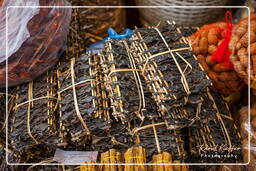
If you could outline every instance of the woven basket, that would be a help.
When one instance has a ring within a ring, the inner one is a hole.
[[[169,7],[171,8],[140,8],[140,13],[143,25],[146,26],[145,23],[149,25],[156,25],[161,21],[170,20],[174,20],[176,23],[188,26],[200,26],[218,20],[220,16],[224,16],[224,10],[220,8],[193,8],[189,7],[183,8],[173,8]],[[136,0],[137,4],[137,5],[142,6],[222,6],[227,5],[228,1],[231,1],[229,0],[167,0],[163,1],[159,0]]]

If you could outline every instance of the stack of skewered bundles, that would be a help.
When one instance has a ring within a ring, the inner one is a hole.
[[[129,42],[123,41],[110,40],[106,45],[103,55],[100,55],[101,65],[104,72],[104,80],[112,109],[112,115],[115,121],[112,122],[110,130],[110,135],[114,137],[112,138],[114,144],[119,144],[118,149],[124,147],[126,149],[132,145],[140,145],[147,149],[147,160],[149,161],[154,153],[156,154],[162,150],[171,153],[177,159],[184,159],[185,155],[184,150],[184,146],[181,134],[177,131],[168,130],[164,121],[159,116],[156,103],[152,98],[152,93],[148,91],[146,83],[143,78],[140,71],[136,67],[135,62],[132,56],[131,57],[128,50],[127,50]],[[123,128],[119,129],[119,132],[114,133],[114,131],[118,125]]]
[[[171,129],[175,129],[193,125],[199,125],[206,122],[211,119],[212,110],[216,110],[212,106],[211,101],[208,103],[203,103],[206,89],[211,83],[207,78],[206,74],[195,59],[186,39],[184,37],[178,25],[168,22],[167,26],[160,28],[139,29],[135,30],[135,34],[133,36],[133,42],[131,42],[131,51],[132,51],[139,69],[142,70],[142,74],[147,84],[149,90],[153,95],[153,99],[156,101],[158,109],[161,113],[162,118],[168,121],[169,127]],[[211,110],[200,110],[205,108]]]
[[[59,105],[58,92],[58,73],[56,69],[52,69],[42,76],[30,83],[21,85],[13,89],[13,95],[15,99],[15,104],[13,109],[12,109],[8,119],[9,123],[9,129],[8,129],[10,144],[14,149],[14,154],[10,155],[10,162],[27,162],[29,161],[25,159],[21,161],[22,153],[28,153],[33,154],[33,148],[29,148],[35,146],[35,148],[40,147],[39,145],[44,144],[49,144],[53,146],[61,146],[65,145],[64,141],[65,133],[61,132],[61,126],[59,123],[61,116],[57,115],[60,113],[58,109]],[[78,15],[74,9],[72,15],[72,21],[69,34],[68,41],[68,50],[66,50],[66,53],[74,52],[71,54],[74,56],[65,56],[63,60],[68,60],[76,55],[77,58],[83,51],[85,47],[83,47],[83,40],[80,35],[79,25],[78,20]],[[31,163],[44,159],[43,157],[41,158],[39,154],[38,156],[34,156],[34,160],[29,162]]]
[[[129,123],[130,127],[135,126],[132,132],[133,133],[137,130],[143,130],[143,127],[152,127],[154,131],[154,126],[166,125],[170,128],[178,128],[195,124],[193,121],[188,122],[187,115],[179,116],[182,111],[190,111],[186,114],[200,114],[201,118],[208,117],[207,121],[199,120],[203,123],[209,121],[212,127],[211,133],[215,135],[218,129],[214,129],[216,125],[220,129],[226,126],[215,121],[229,119],[223,123],[229,125],[226,129],[231,131],[232,136],[235,135],[230,142],[239,146],[240,137],[230,115],[223,119],[219,119],[218,108],[208,89],[205,88],[210,84],[204,77],[204,73],[198,74],[201,70],[201,66],[193,60],[193,54],[187,55],[183,61],[185,64],[182,69],[189,68],[185,65],[189,63],[192,65],[191,70],[194,71],[192,75],[185,74],[188,78],[192,92],[187,100],[182,99],[186,93],[184,88],[182,93],[182,88],[170,91],[164,95],[164,83],[171,83],[172,87],[176,86],[175,84],[179,83],[181,76],[169,72],[175,67],[168,66],[172,62],[168,56],[160,58],[162,54],[158,54],[160,59],[157,59],[158,56],[150,54],[150,51],[158,52],[160,41],[163,37],[158,38],[154,36],[154,30],[158,35],[162,30],[169,41],[167,44],[175,45],[175,43],[171,44],[172,39],[167,37],[168,31],[178,29],[176,25],[171,25],[158,29],[139,29],[135,30],[135,34],[131,40],[127,41],[117,41],[113,40],[106,43],[105,53],[101,58],[103,59],[102,66],[106,74],[105,80],[110,99],[114,118],[125,123]],[[199,86],[202,86],[201,91],[193,90],[193,81],[189,77],[190,75]],[[176,96],[180,95],[180,98],[164,99],[166,95],[173,95],[174,91]],[[168,76],[173,75],[178,77],[170,81],[168,77],[160,74],[162,70]],[[169,120],[164,114],[175,108],[174,112]],[[143,54],[143,49],[148,47],[150,41],[154,42],[156,46],[148,48]],[[139,37],[143,31],[147,38],[140,40]],[[141,127],[136,128],[136,122],[142,121]],[[156,61],[151,62],[146,59],[154,57]],[[157,105],[155,107],[149,97],[153,98]],[[165,55],[175,50],[166,49]],[[218,144],[218,139],[212,139],[212,143]],[[225,141],[226,135],[222,133],[221,139]],[[164,110],[164,106],[168,107],[174,105],[168,110]],[[175,49],[183,51],[190,47],[185,47],[181,49]],[[153,112],[155,108],[162,113],[156,112],[158,115]],[[224,108],[222,113],[228,112],[228,108]],[[142,123],[152,122],[146,126]],[[197,129],[191,127],[191,130],[199,130],[201,127]],[[221,101],[221,97],[217,97],[217,101]],[[182,87],[182,80],[178,86]],[[182,34],[176,34],[181,38]],[[179,52],[183,55],[187,52]],[[197,107],[192,105],[199,103]],[[201,79],[196,78],[199,74]],[[182,124],[177,121],[181,121],[184,120]],[[151,145],[144,145],[147,148]],[[195,143],[191,148],[195,148]],[[148,64],[151,68],[147,69]],[[174,118],[178,120],[173,122]],[[157,123],[153,124],[156,119]],[[159,67],[157,62],[161,64]],[[178,64],[182,63],[179,60]],[[161,137],[161,134],[156,135]],[[139,137],[139,140],[144,138]],[[190,61],[186,63],[187,59]],[[166,79],[161,80],[162,77]],[[171,101],[169,104],[167,100]],[[196,109],[200,112],[194,111]],[[154,67],[158,67],[156,70]],[[175,133],[170,134],[175,135]],[[148,142],[153,142],[149,140]],[[155,149],[155,151],[160,149]]]
[[[187,119],[186,116],[178,116],[181,112],[187,110],[189,114],[198,113],[192,110],[198,108],[192,104],[196,104],[196,102],[200,104],[199,111],[201,117],[200,121],[203,122],[203,117],[209,117],[209,121],[210,125],[202,127],[210,134],[211,139],[207,138],[212,144],[220,144],[224,142],[226,138],[232,137],[230,142],[239,148],[240,136],[226,106],[221,106],[217,104],[221,102],[221,97],[217,97],[213,98],[210,91],[206,88],[209,84],[204,77],[204,73],[201,73],[201,79],[197,79],[201,70],[200,66],[193,59],[193,54],[187,55],[183,61],[177,63],[188,70],[186,59],[192,66],[193,75],[185,74],[190,81],[189,76],[193,77],[195,73],[193,80],[201,86],[200,91],[192,90],[188,100],[181,99],[186,97],[185,86],[182,93],[182,88],[170,91],[166,96],[164,93],[164,83],[169,83],[174,87],[178,82],[181,76],[169,72],[176,67],[167,66],[173,62],[165,55],[175,50],[166,49],[167,52],[163,52],[163,56],[154,55],[150,54],[158,52],[161,39],[166,38],[163,36],[158,38],[153,34],[166,35],[168,43],[175,47],[175,43],[171,43],[173,40],[169,38],[167,33],[172,34],[169,31],[179,30],[178,26],[169,24],[171,25],[158,29],[136,29],[132,40],[128,41],[111,41],[106,44],[106,63],[103,62],[103,67],[107,74],[106,80],[110,98],[113,109],[113,115],[123,122],[130,122],[134,118],[140,119],[146,122],[148,117],[151,121],[158,120],[158,124],[162,124],[160,120],[154,113],[150,113],[155,106],[151,105],[147,106],[147,100],[146,95],[151,92],[157,104],[158,109],[162,114],[176,108],[178,109],[170,116],[175,117],[170,119],[164,115],[159,115],[164,121],[166,125],[170,128],[170,123],[175,125],[177,129],[181,125],[187,124],[187,126],[194,122],[183,121],[183,124],[180,124],[178,118]],[[194,149],[203,142],[191,138],[191,154],[195,154]],[[163,97],[174,94],[174,91],[176,96],[180,95],[181,98],[173,99],[163,100]],[[222,128],[228,130],[220,135],[221,143],[216,137],[218,130]],[[184,47],[175,51],[181,50],[181,55],[186,55],[186,51],[188,47]],[[196,134],[201,127],[196,128],[191,128],[192,132]],[[170,80],[165,74],[169,76],[174,75],[174,80]],[[182,38],[182,34],[177,34],[177,39]],[[184,86],[184,79],[180,83],[180,87]],[[173,106],[168,110],[162,110],[166,107]],[[183,43],[186,44],[186,39],[182,39]],[[177,118],[177,122],[172,123],[172,121]],[[137,84],[137,89],[132,87]],[[150,46],[151,42],[156,44]],[[193,86],[188,86],[189,88],[193,89]],[[239,149],[236,154],[239,156]],[[195,153],[198,157],[200,153]],[[164,107],[163,102],[167,103]],[[188,82],[192,85],[194,82]],[[155,60],[149,61],[150,58]],[[156,65],[160,62],[160,66]],[[129,108],[129,104],[133,105]],[[184,61],[184,66],[181,65]],[[143,40],[142,35],[145,37]],[[129,95],[126,94],[130,91]],[[146,67],[152,67],[147,69]],[[163,74],[161,76],[161,70]],[[163,80],[158,78],[164,78]],[[172,101],[168,103],[168,100]],[[174,37],[174,32],[172,37]],[[204,83],[206,84],[204,88]]]
[[[86,42],[82,37],[81,27],[78,9],[74,9],[72,17],[73,17],[72,27],[68,41],[68,46],[66,49],[66,60],[61,61],[57,67],[56,74],[57,72],[57,83],[56,83],[58,91],[56,96],[59,102],[57,114],[59,119],[61,142],[58,146],[64,146],[70,144],[77,146],[81,145],[86,146],[94,140],[89,135],[92,130],[94,134],[101,136],[107,134],[101,129],[108,129],[110,120],[109,115],[109,108],[108,103],[106,100],[106,95],[103,89],[104,85],[100,83],[101,71],[98,65],[98,58],[86,55],[81,55],[83,54]]]
[[[235,126],[234,121],[228,109],[227,104],[220,100],[221,97],[217,94],[208,92],[210,97],[214,102],[214,104],[218,110],[215,114],[213,114],[215,118],[206,125],[200,129],[196,128],[190,128],[189,131],[190,146],[191,158],[191,162],[196,162],[201,161],[205,162],[210,162],[212,163],[221,161],[222,162],[228,162],[228,163],[232,162],[241,161],[241,136],[236,125]],[[231,154],[233,156],[227,156]],[[216,154],[218,156],[213,156]],[[217,151],[214,150],[217,149]],[[227,150],[230,149],[230,151]]]
[[[209,122],[215,120],[217,111],[214,100],[209,97],[207,87],[210,83],[201,67],[195,59],[182,32],[177,25],[169,23],[166,27],[160,28],[136,29],[134,34],[130,40],[111,40],[106,42],[106,46],[101,54],[82,54],[84,41],[80,42],[77,30],[71,31],[65,57],[54,70],[50,71],[44,76],[30,83],[17,87],[15,105],[9,119],[11,145],[15,148],[14,152],[11,156],[12,161],[25,162],[37,162],[51,156],[56,147],[72,150],[98,151],[101,153],[113,148],[124,151],[133,146],[141,146],[147,149],[145,161],[150,161],[153,155],[158,155],[166,152],[170,154],[174,160],[184,161],[186,157],[183,133],[178,129],[190,126],[194,126],[199,128]],[[33,151],[41,147],[48,152],[47,156],[33,156]],[[27,152],[28,157],[22,157]]]
[[[73,58],[68,62],[65,61],[57,67],[58,87],[58,100],[59,102],[58,109],[59,107],[58,114],[60,116],[59,123],[62,135],[63,135],[62,140],[63,145],[67,145],[69,143],[76,145],[82,145],[86,146],[90,145],[89,142],[93,141],[99,136],[106,136],[107,130],[109,129],[111,120],[109,116],[109,108],[108,103],[104,97],[104,93],[103,86],[100,79],[101,75],[101,72],[98,68],[98,62],[95,56],[90,56],[84,55],[79,58]],[[94,135],[94,137],[88,136],[90,135]],[[69,55],[75,55],[70,53]]]
[[[137,66],[133,57],[129,52],[128,47],[129,41],[121,41],[111,40],[106,43],[106,47],[101,57],[103,70],[105,74],[105,84],[109,95],[111,106],[113,111],[112,114],[116,121],[119,121],[119,124],[127,125],[130,133],[137,141],[132,144],[138,144],[147,149],[147,160],[150,160],[153,154],[161,153],[161,149],[164,151],[169,152],[178,159],[184,159],[185,155],[184,150],[184,145],[179,131],[167,129],[167,121],[163,120],[159,114],[156,103],[152,97],[152,93],[148,90],[148,86],[144,79],[140,70]]]
[[[13,94],[15,97],[15,104],[13,108],[13,112],[9,115],[8,122],[9,127],[8,132],[10,143],[14,150],[14,156],[21,159],[22,153],[28,153],[27,149],[31,149],[33,145],[36,147],[41,144],[50,144],[54,145],[58,143],[58,131],[59,127],[58,123],[58,117],[54,114],[57,108],[56,89],[55,84],[56,80],[56,76],[53,71],[49,71],[46,75],[32,82],[16,87],[15,94]]]

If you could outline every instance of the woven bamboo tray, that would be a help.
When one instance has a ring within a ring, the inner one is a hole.
[[[176,23],[188,26],[200,26],[209,23],[213,22],[219,19],[219,16],[224,16],[224,10],[219,8],[193,8],[189,7],[183,8],[172,8],[174,7],[166,8],[152,8],[148,7],[150,8],[143,8],[139,9],[140,11],[141,19],[142,23],[144,26],[149,25],[156,25],[160,22],[158,21],[174,20]],[[174,0],[168,0],[164,1],[158,0],[137,0],[137,5],[142,6],[222,6],[227,5],[227,3],[231,0]]]

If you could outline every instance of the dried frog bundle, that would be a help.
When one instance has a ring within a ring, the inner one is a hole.
[[[140,121],[134,122],[134,130],[133,128],[132,133],[136,138],[136,144],[137,144],[145,148],[146,148],[147,152],[146,157],[147,161],[150,161],[152,156],[162,152],[167,152],[171,154],[175,160],[181,160],[185,159],[186,155],[186,153],[184,149],[184,141],[182,135],[180,131],[172,130],[167,129],[166,122],[165,120],[159,119],[155,121],[153,120],[146,120],[146,119],[142,122]]]
[[[5,146],[6,144],[6,124],[7,120],[6,109],[7,106],[6,101],[6,94],[5,90],[0,90],[0,107],[1,105],[0,110],[0,146]],[[12,108],[14,104],[14,96],[9,93],[13,91],[11,90],[8,91],[9,94],[8,95],[8,113],[10,113],[10,111]],[[6,150],[8,151],[12,150],[10,149]],[[8,148],[10,148],[9,146]]]
[[[23,148],[18,149],[14,149],[14,151],[8,155],[8,159],[10,163],[25,163],[30,164],[49,163],[53,162],[52,157],[54,154],[56,146],[51,145],[47,144],[32,144],[34,145],[26,146],[21,147]]]
[[[107,36],[106,31],[108,28],[112,28],[118,31],[119,33],[124,27],[125,29],[126,21],[125,9],[120,7],[120,8],[116,7],[118,8],[80,8],[76,9],[78,15],[79,23],[80,28],[82,32],[82,35],[85,39],[86,44],[88,45],[102,39],[103,37]],[[123,4],[122,0],[96,0],[98,1],[90,0],[85,1],[83,0],[68,0],[70,1],[72,5],[83,6],[122,6]]]
[[[130,51],[134,57],[139,69],[142,70],[142,74],[149,88],[153,95],[153,98],[157,103],[163,117],[171,118],[172,122],[170,125],[175,128],[181,128],[187,126],[192,125],[194,121],[202,118],[202,120],[208,117],[208,115],[199,115],[195,110],[191,110],[187,113],[183,107],[188,104],[189,109],[195,108],[193,105],[197,106],[196,108],[200,108],[203,100],[203,96],[206,92],[206,87],[210,85],[210,82],[202,68],[195,59],[192,51],[191,53],[188,41],[184,38],[180,28],[174,24],[169,23],[165,26],[160,28],[150,28],[136,29],[132,38]],[[183,112],[179,112],[180,116],[171,113],[172,110],[178,107],[182,108]]]
[[[57,70],[58,82],[58,89],[59,111],[61,132],[63,133],[62,141],[63,145],[67,144],[69,142],[75,143],[75,145],[85,145],[88,140],[88,135],[105,135],[110,126],[109,108],[106,106],[107,100],[102,97],[102,92],[101,73],[98,69],[98,63],[97,56],[82,55],[80,58],[73,58],[69,61],[64,61],[60,63]],[[68,55],[76,56],[78,54],[70,53]],[[70,136],[70,140],[65,139]]]
[[[155,103],[152,98],[152,94],[148,91],[147,86],[141,74],[141,72],[136,65],[133,56],[129,52],[129,46],[127,41],[112,40],[107,42],[105,48],[104,53],[101,57],[102,61],[101,60],[103,70],[105,74],[105,82],[111,102],[111,106],[113,110],[112,116],[113,115],[117,121],[119,120],[123,123],[129,122],[135,118],[139,118],[140,120],[144,120],[144,118],[151,118],[158,117],[157,108]]]
[[[91,150],[97,151],[101,153],[101,152],[105,152],[108,150],[113,148],[121,150],[125,150],[130,147],[134,145],[135,140],[134,139],[130,133],[126,125],[120,123],[114,122],[113,123],[112,121],[111,126],[107,132],[103,134],[96,134],[92,135],[91,140],[92,138],[90,146]]]
[[[168,123],[168,128],[173,129],[179,128],[178,124],[179,125],[186,125],[189,127],[195,127],[199,128],[203,126],[215,118],[214,115],[217,111],[213,104],[215,104],[214,103],[211,98],[210,99],[206,92],[205,94],[202,94],[202,100],[200,100],[198,104],[193,102],[189,104],[183,105],[185,106],[172,108],[169,112],[170,115],[164,116],[163,119],[165,119]],[[189,118],[192,113],[194,118],[192,118],[188,123],[188,119],[184,118],[184,116]],[[176,119],[175,120],[172,118],[176,117]],[[179,124],[176,123],[178,122]]]
[[[8,165],[6,161],[6,154],[5,147],[0,145],[0,170],[3,171],[15,171],[15,167],[13,166]]]
[[[190,36],[197,31],[197,28],[193,27],[187,27],[182,25],[178,25],[179,28],[183,36],[186,37]]]
[[[81,25],[79,21],[79,15],[78,8],[77,10],[76,8],[72,10],[71,21],[69,32],[67,40],[67,47],[65,50],[66,55],[61,56],[67,60],[69,60],[72,58],[79,58],[84,51],[85,51],[86,46],[85,41],[82,34]]]
[[[32,146],[36,144],[58,144],[58,138],[57,138],[59,126],[57,123],[58,118],[56,114],[57,105],[56,92],[56,75],[53,71],[49,71],[43,76],[39,78],[34,81],[27,84],[23,84],[17,87],[13,94],[15,97],[14,106],[8,120],[9,122],[9,132],[8,134],[11,141],[10,144],[18,151],[28,146]]]
[[[209,92],[209,97],[215,101],[215,105],[218,110],[215,115],[215,119],[208,122],[208,124],[201,128],[189,128],[190,150],[192,157],[192,162],[196,161],[209,162],[207,161],[214,162],[230,162],[228,163],[239,161],[241,160],[241,137],[237,127],[234,122],[232,117],[229,111],[227,104],[223,102],[218,94]]]

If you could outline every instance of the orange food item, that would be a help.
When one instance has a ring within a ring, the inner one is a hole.
[[[208,33],[210,31],[206,30],[203,30],[201,33],[201,38],[206,37],[207,39]]]
[[[216,72],[208,71],[208,75],[210,78],[212,80],[216,82],[217,82],[219,77],[218,74],[214,73]]]
[[[208,41],[206,37],[202,37],[199,42],[199,50],[201,54],[206,54],[208,51]]]
[[[208,43],[211,44],[216,45],[218,42],[218,38],[216,33],[214,32],[216,32],[215,29],[211,29],[208,34],[208,38],[207,36],[208,40]]]
[[[251,55],[255,55],[256,53],[256,42],[255,42],[251,44],[250,47],[250,53]],[[249,48],[249,47],[248,46],[248,48]]]
[[[207,73],[208,71],[209,73],[210,69],[206,63],[206,60],[204,56],[200,55],[198,55],[197,58],[203,68]]]
[[[237,87],[239,87],[240,83],[236,81],[227,81],[229,82],[225,83],[229,85],[229,87],[233,87],[235,89]]]
[[[219,79],[224,82],[225,81],[230,81],[230,77],[229,72],[221,72],[218,76]]]
[[[218,73],[228,71],[228,69],[223,65],[225,64],[219,63],[218,63],[212,67],[213,71]]]
[[[200,48],[198,47],[192,48],[195,50],[192,50],[196,53],[194,54],[200,54]]]
[[[215,81],[217,82],[214,82],[215,87],[218,89],[222,89],[226,87],[226,84],[225,83],[220,81]]]
[[[212,61],[212,56],[208,56],[207,55],[206,60],[207,65],[212,66],[216,64],[216,63],[213,59]]]
[[[252,58],[252,61],[253,65],[252,66],[254,76],[256,73],[256,55],[254,55],[250,58]]]
[[[218,48],[214,45],[209,45],[208,48],[208,53],[212,55],[216,50]]]
[[[206,72],[207,72],[210,79],[213,80],[213,84],[212,89],[221,93],[225,95],[228,95],[233,93],[239,91],[242,86],[241,81],[238,76],[235,72],[230,72],[232,71],[232,67],[227,68],[223,63],[219,63],[213,60],[212,56],[216,51],[219,45],[222,43],[226,36],[226,32],[227,24],[224,22],[220,22],[211,24],[202,27],[195,33],[191,36],[189,38],[191,42],[193,50],[197,55],[198,60]],[[239,59],[237,55],[234,55],[229,59],[233,61],[238,61]],[[239,36],[237,36],[237,40],[240,40]],[[234,49],[235,49],[236,45],[233,45]]]
[[[249,63],[248,59],[248,55],[247,50],[246,48],[242,48],[237,51],[237,55],[239,56],[241,64],[246,67],[246,65],[247,67]]]

